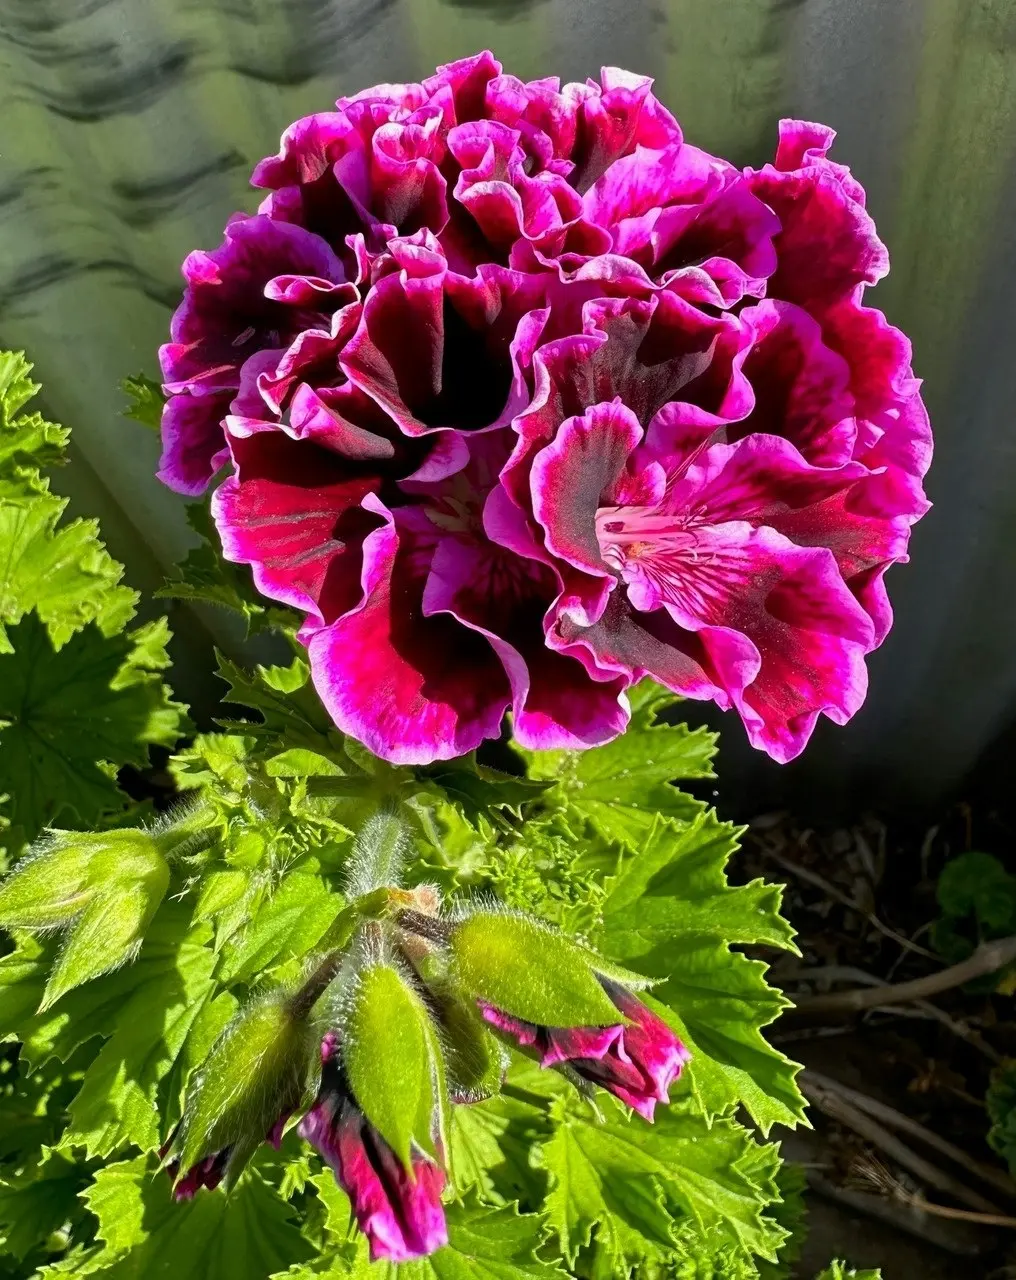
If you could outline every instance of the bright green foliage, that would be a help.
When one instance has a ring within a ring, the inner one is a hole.
[[[502,755],[497,769],[473,757],[423,768],[393,768],[342,736],[322,708],[298,646],[289,664],[248,669],[222,656],[226,732],[198,735],[169,765],[180,791],[192,793],[196,841],[166,853],[168,869],[133,900],[126,869],[110,866],[100,894],[72,856],[45,893],[20,894],[17,874],[0,893],[12,947],[0,957],[0,1043],[0,1065],[0,1275],[138,1280],[252,1280],[357,1277],[397,1280],[514,1280],[525,1277],[776,1280],[796,1226],[795,1187],[780,1170],[778,1154],[734,1119],[741,1106],[763,1132],[803,1115],[791,1065],[761,1035],[783,1001],[765,982],[765,965],[738,948],[793,949],[773,886],[729,886],[724,869],[739,835],[675,784],[711,777],[712,735],[673,723],[677,702],[649,682],[634,691],[632,726],[619,741],[588,752]],[[124,819],[112,765],[145,765],[148,745],[172,743],[183,723],[163,686],[165,624],[123,634],[136,602],[87,523],[59,526],[63,508],[38,469],[59,458],[67,433],[25,413],[27,369],[0,358],[0,544],[13,550],[0,572],[0,715],[0,780],[21,840],[58,816],[104,829]],[[404,1160],[416,1147],[447,1158],[449,1247],[415,1264],[370,1264],[344,1193],[291,1126],[278,1152],[258,1143],[279,1113],[313,1094],[317,1039],[325,1026],[340,1031],[344,1068],[355,1098]],[[565,1076],[515,1054],[501,1089],[505,1051],[475,1014],[475,995],[525,1019],[564,1026],[620,1020],[595,973],[619,975],[673,1026],[694,1056],[650,1127],[597,1089],[592,1106]],[[207,540],[187,557],[167,594],[233,609],[252,631],[270,627],[293,639],[293,618],[256,597],[247,574],[212,551],[206,509],[193,507],[191,524]],[[177,1206],[156,1153],[179,1122],[186,1099],[189,1118],[174,1139],[183,1166],[222,1145],[236,1145],[231,1194],[204,1191]],[[352,936],[352,951],[311,1009],[313,1037],[290,1036],[285,1003]],[[132,415],[153,426],[161,399],[155,386],[131,380]],[[441,900],[455,908],[396,945],[400,911],[433,912]],[[80,946],[30,931],[29,909],[80,932]],[[485,1100],[448,1107],[444,1074],[453,1092]]]
[[[242,617],[249,636],[271,628],[294,633],[298,622],[296,615],[280,606],[269,603],[258,597],[252,585],[249,572],[223,559],[216,549],[216,540],[207,504],[195,503],[186,508],[188,523],[200,540],[177,567],[176,575],[157,593],[157,597],[181,600],[223,608]],[[138,404],[138,413],[145,412],[145,404]]]
[[[123,379],[120,385],[129,402],[127,407],[123,410],[123,416],[138,422],[156,432],[160,430],[163,406],[165,401],[160,385],[143,374],[138,374]]]
[[[262,1280],[313,1253],[295,1225],[293,1211],[257,1173],[249,1173],[228,1197],[220,1192],[199,1196],[185,1205],[172,1202],[168,1178],[154,1176],[154,1162],[142,1157],[111,1165],[99,1172],[83,1197],[98,1220],[98,1247],[76,1274],[97,1276],[102,1280],[233,1280]]]
[[[491,1208],[472,1200],[464,1204],[452,1207],[448,1214],[449,1246],[428,1259],[409,1264],[370,1264],[362,1248],[351,1271],[346,1273],[361,1280],[551,1280],[565,1275],[558,1262],[538,1260],[537,1252],[545,1232],[539,1215],[520,1215],[515,1207]]]
[[[0,776],[11,832],[7,843],[15,851],[55,820],[91,826],[128,805],[114,780],[115,769],[125,764],[144,767],[151,744],[171,746],[186,729],[182,706],[172,701],[160,677],[169,661],[164,648],[170,636],[163,619],[124,633],[137,604],[137,594],[119,582],[124,569],[104,551],[94,520],[61,521],[67,501],[51,493],[42,468],[62,461],[68,432],[25,408],[39,388],[29,377],[31,367],[21,354],[0,352]]]
[[[40,469],[63,460],[63,453],[69,437],[69,430],[46,420],[38,412],[22,412],[38,391],[40,386],[30,378],[32,367],[21,352],[0,352],[0,498],[26,497],[47,491],[48,483],[40,474]]]
[[[1002,1064],[994,1071],[986,1096],[986,1105],[991,1125],[988,1135],[988,1141],[992,1148],[1007,1161],[1011,1172],[1016,1173],[1016,1062],[1009,1061]]]
[[[57,528],[67,501],[51,493],[41,468],[61,462],[69,433],[25,408],[40,388],[29,376],[32,366],[21,353],[4,352],[0,354],[0,652],[10,652],[11,645],[4,628],[17,622],[28,612],[36,609],[57,647],[88,622],[95,621],[106,636],[120,630],[133,614],[137,596],[119,583],[123,568],[109,557],[98,538],[95,521],[77,520]]]
[[[557,781],[557,796],[575,816],[580,816],[600,837],[637,850],[651,829],[657,814],[684,820],[696,816],[705,806],[672,785],[681,780],[713,778],[711,763],[716,747],[716,735],[702,729],[691,731],[685,725],[660,723],[659,714],[676,700],[650,680],[631,691],[632,719],[627,733],[598,749],[582,753],[558,751],[528,753],[531,776]]]
[[[0,772],[10,793],[11,818],[30,838],[56,820],[90,825],[128,804],[105,762],[146,766],[149,746],[174,744],[183,726],[180,705],[171,700],[160,674],[168,662],[164,648],[169,636],[164,619],[128,634],[105,637],[93,622],[72,636],[59,652],[35,614],[30,614],[6,633],[15,651],[0,655]]]
[[[787,1238],[781,1249],[776,1263],[759,1262],[758,1269],[760,1280],[785,1280],[794,1273],[793,1266],[799,1258],[807,1233],[807,1205],[805,1199],[807,1184],[806,1172],[802,1166],[784,1161],[776,1171],[776,1181],[780,1199],[768,1208],[768,1216],[775,1220],[787,1233]]]
[[[755,1256],[773,1260],[786,1234],[764,1211],[779,1196],[774,1179],[778,1159],[774,1148],[758,1148],[744,1129],[726,1118],[708,1126],[701,1115],[676,1106],[660,1109],[651,1128],[613,1110],[604,1123],[559,1106],[555,1135],[542,1147],[542,1160],[551,1180],[546,1209],[565,1256],[572,1263],[584,1250],[605,1256],[617,1275],[638,1261],[664,1262],[681,1252],[680,1228],[685,1220],[716,1249],[728,1248],[748,1262]]]
[[[340,1253],[327,1253],[317,1262],[293,1268],[271,1280],[339,1280],[348,1276],[360,1280],[552,1280],[567,1274],[557,1261],[543,1259],[537,1255],[547,1230],[538,1214],[519,1214],[517,1206],[491,1207],[471,1199],[464,1203],[449,1206],[447,1213],[449,1245],[431,1257],[415,1262],[394,1265],[384,1262],[371,1263],[362,1242]]]
[[[229,687],[222,701],[254,710],[261,717],[259,721],[219,720],[221,727],[272,741],[277,749],[283,745],[318,752],[342,752],[342,737],[331,723],[309,681],[309,666],[302,658],[296,658],[290,666],[258,667],[251,673],[219,654],[218,673]]]
[[[856,1270],[848,1267],[846,1263],[839,1261],[834,1261],[831,1266],[821,1273],[815,1280],[881,1280],[881,1271],[872,1269]]]
[[[608,883],[608,895],[602,907],[602,924],[592,939],[605,954],[659,981],[648,1001],[673,1026],[693,1055],[688,1074],[693,1092],[707,1117],[720,1114],[741,1102],[765,1134],[774,1123],[794,1124],[803,1117],[803,1100],[793,1080],[795,1066],[767,1043],[760,1029],[776,1017],[786,1000],[765,983],[765,964],[731,950],[731,944],[759,944],[793,950],[792,933],[779,913],[780,887],[758,880],[735,889],[727,884],[723,868],[736,846],[737,830],[708,811],[685,825],[659,819],[637,855],[629,859],[618,876]]]
[[[61,1232],[66,1222],[76,1215],[79,1207],[77,1197],[87,1182],[87,1176],[80,1164],[57,1152],[43,1148],[42,1157],[37,1166],[0,1180],[0,1252],[7,1252],[22,1261],[28,1258],[53,1236]]]

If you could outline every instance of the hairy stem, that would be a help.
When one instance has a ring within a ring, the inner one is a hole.
[[[337,974],[344,958],[345,952],[343,948],[337,948],[328,954],[315,969],[304,983],[287,1001],[287,1007],[290,1014],[294,1019],[302,1019],[309,1014],[314,1005]]]
[[[448,922],[413,910],[402,910],[396,918],[396,923],[403,929],[409,932],[436,942],[447,942],[451,931],[451,927]]]

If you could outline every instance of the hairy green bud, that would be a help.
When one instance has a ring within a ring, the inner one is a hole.
[[[121,886],[135,880],[155,886],[161,882],[160,899],[168,882],[168,869],[155,841],[144,831],[129,829],[95,833],[54,831],[21,861],[0,887],[0,926],[10,929],[18,928],[42,930],[64,926],[80,914],[95,896],[109,890],[114,883]]]
[[[439,1156],[445,1128],[445,1093],[444,1066],[435,1029],[422,1000],[403,974],[387,960],[368,961],[356,976],[342,1020],[341,1039],[344,1065],[351,1089],[362,1111],[408,1169],[413,1142],[427,1154]]]
[[[214,1185],[206,1176],[209,1169],[231,1187],[259,1145],[266,1140],[279,1141],[286,1118],[298,1109],[307,1094],[316,1058],[316,1038],[310,1023],[294,1011],[281,992],[242,1008],[218,1037],[201,1069],[190,1079],[182,1121],[163,1153],[177,1181],[177,1198],[187,1198],[199,1185]]]
[[[608,998],[589,963],[590,952],[539,921],[524,916],[489,910],[478,910],[453,925],[447,940],[453,959],[453,976],[465,994],[532,1024],[559,1027],[610,1025],[617,1022],[617,1009]]]

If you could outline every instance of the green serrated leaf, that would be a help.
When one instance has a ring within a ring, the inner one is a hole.
[[[94,986],[108,983],[123,988],[113,1008],[111,995],[93,1011],[99,1033],[109,1036],[85,1072],[80,1089],[68,1108],[69,1122],[61,1144],[69,1149],[81,1145],[89,1154],[106,1158],[131,1143],[145,1151],[159,1147],[164,1133],[158,1102],[160,1084],[184,1053],[192,1030],[201,1018],[213,994],[214,955],[207,946],[207,928],[198,927],[181,937],[175,946],[168,943],[176,922],[155,932],[155,945],[145,949],[134,970],[99,980]],[[72,1032],[76,1018],[70,1017],[67,1029]]]
[[[601,837],[637,851],[658,815],[689,821],[702,811],[703,804],[678,790],[674,783],[680,780],[714,777],[711,762],[716,749],[716,735],[704,729],[690,730],[684,723],[662,723],[658,716],[678,700],[648,680],[631,693],[632,719],[625,733],[604,746],[581,752],[552,751],[526,753],[532,777],[555,780],[566,803],[584,817]]]
[[[555,1088],[567,1089],[564,1079],[525,1060],[518,1060],[511,1065],[503,1092],[483,1102],[453,1108],[449,1127],[451,1163],[454,1174],[454,1190],[460,1197],[472,1189],[485,1201],[503,1204],[517,1199],[533,1205],[542,1205],[546,1188],[546,1177],[541,1169],[534,1167],[533,1153],[552,1133],[550,1108]],[[541,1090],[550,1085],[550,1092],[544,1095]]]
[[[243,617],[248,637],[272,628],[290,635],[295,633],[299,620],[294,612],[267,602],[256,593],[249,569],[231,563],[223,558],[219,549],[219,540],[206,502],[187,506],[187,521],[201,540],[176,567],[176,576],[155,593],[158,597],[175,599],[227,609]]]
[[[123,379],[120,384],[120,388],[130,401],[122,412],[123,416],[138,422],[156,432],[160,430],[165,397],[159,384],[142,374],[137,374]]]
[[[287,667],[258,666],[252,671],[247,671],[220,653],[218,657],[218,674],[230,688],[222,701],[251,709],[259,716],[259,720],[234,721],[222,719],[217,722],[225,729],[271,740],[273,744],[298,746],[327,754],[342,750],[342,737],[324,710],[309,678],[309,665],[299,656]]]
[[[777,1156],[760,1152],[745,1130],[726,1118],[708,1125],[702,1116],[673,1107],[658,1110],[655,1124],[615,1115],[600,1124],[565,1112],[553,1137],[542,1149],[542,1159],[552,1182],[547,1199],[548,1216],[567,1257],[574,1259],[596,1234],[622,1275],[632,1262],[657,1259],[674,1246],[682,1219],[693,1224],[700,1237],[709,1240],[715,1252],[726,1247],[749,1262],[754,1256],[774,1259],[785,1233],[765,1212],[778,1193],[769,1175]]]
[[[173,702],[152,664],[152,628],[144,628],[140,636],[104,636],[93,623],[75,634],[58,653],[36,614],[30,614],[9,632],[15,652],[0,655],[0,777],[11,794],[11,819],[31,838],[63,815],[73,814],[81,825],[93,825],[128,802],[101,761],[145,767],[150,744],[171,746],[186,727],[182,706]]]
[[[449,940],[457,980],[470,996],[481,999],[511,1015],[531,1023],[560,1027],[615,1024],[620,1016],[587,963],[586,952],[565,936],[527,917],[479,910],[455,926]]]
[[[44,1150],[38,1166],[10,1178],[0,1178],[0,1254],[9,1253],[21,1261],[46,1241],[50,1234],[59,1230],[67,1220],[76,1216],[79,1210],[77,1197],[88,1177],[81,1165],[55,1152]]]
[[[775,1122],[793,1125],[805,1119],[804,1101],[793,1079],[798,1068],[766,1041],[760,1029],[777,1017],[787,1000],[765,982],[766,965],[731,950],[731,944],[763,944],[794,950],[791,929],[779,913],[780,888],[759,880],[738,888],[727,884],[724,868],[740,833],[709,811],[687,825],[658,820],[639,855],[628,860],[619,876],[610,885],[602,910],[602,923],[591,939],[599,951],[659,981],[646,1001],[675,1029],[693,1055],[687,1074],[695,1097],[707,1115],[719,1115],[742,1102],[765,1134]]]
[[[344,905],[344,899],[330,890],[319,876],[308,871],[294,870],[284,877],[276,890],[256,912],[243,930],[231,938],[225,950],[221,977],[228,982],[251,981],[285,961],[301,958],[317,944]]]
[[[57,524],[68,503],[46,492],[23,502],[0,499],[0,639],[0,653],[12,651],[13,641],[5,631],[34,609],[46,627],[54,645],[59,648],[79,629],[92,621],[107,637],[123,629],[134,613],[138,594],[118,584],[124,569],[110,557],[98,539],[98,526],[94,520],[77,520],[57,528]]]
[[[757,1267],[759,1280],[786,1280],[792,1273],[792,1265],[799,1260],[807,1233],[807,1215],[808,1209],[805,1197],[807,1189],[807,1178],[805,1169],[800,1165],[787,1161],[780,1163],[775,1173],[775,1181],[780,1198],[770,1206],[766,1214],[780,1225],[788,1235],[780,1247],[778,1261],[774,1263],[760,1260]]]
[[[37,1014],[55,944],[20,935],[16,951],[0,960],[0,1040],[15,1037],[22,1041],[21,1060],[39,1068],[53,1056],[67,1063],[81,1046],[98,1038],[108,1042],[92,1059],[69,1108],[73,1123],[63,1139],[71,1147],[75,1142],[107,1153],[128,1140],[158,1145],[156,1102],[158,1084],[176,1061],[190,1021],[196,1018],[210,992],[214,955],[206,945],[211,930],[205,925],[191,931],[188,910],[179,903],[166,902],[154,920],[135,963],[70,992],[47,1011]]]
[[[40,473],[40,468],[62,463],[69,434],[68,430],[45,420],[40,413],[21,413],[24,407],[37,393],[40,386],[29,377],[33,366],[25,359],[23,352],[0,352],[0,499],[25,498],[48,491],[48,482]]]
[[[489,820],[492,810],[507,809],[519,816],[522,805],[535,799],[555,784],[549,780],[516,776],[477,763],[473,755],[450,761],[441,762],[415,770],[420,779],[438,786],[452,802],[458,805],[465,818],[474,824],[481,820]]]
[[[99,1220],[98,1234],[105,1247],[89,1261],[88,1272],[106,1280],[238,1280],[260,1280],[310,1256],[313,1250],[292,1221],[292,1209],[257,1174],[250,1171],[228,1197],[220,1191],[199,1195],[188,1203],[173,1203],[168,1176],[154,1176],[153,1165],[144,1157],[107,1166],[98,1172],[83,1198]]]

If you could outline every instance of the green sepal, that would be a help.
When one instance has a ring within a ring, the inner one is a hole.
[[[471,914],[453,928],[448,942],[455,960],[455,977],[464,991],[513,1016],[534,1024],[561,1027],[615,1024],[623,1019],[594,975],[588,951],[542,923],[524,916],[484,910]]]
[[[496,1094],[500,1088],[508,1062],[508,1055],[477,1011],[474,1004],[456,995],[433,993],[439,1008],[439,1017],[444,1035],[445,1062],[450,1091],[460,1100],[473,1103]]]
[[[0,887],[0,928],[48,929],[66,924],[82,911],[95,894],[108,891],[115,880],[120,886],[135,879],[152,882],[154,889],[165,871],[165,864],[155,842],[144,832],[136,830],[115,830],[95,834],[83,832],[52,831],[37,850],[24,858]]]
[[[358,975],[343,1026],[343,1059],[351,1090],[368,1121],[376,1128],[408,1170],[413,1143],[438,1159],[437,1143],[444,1145],[444,1092],[443,1065],[434,1027],[420,999],[393,965],[380,961],[366,965]]]
[[[210,1154],[231,1148],[223,1182],[228,1190],[280,1117],[297,1109],[305,1098],[315,1057],[315,1037],[307,1020],[294,1016],[279,992],[241,1009],[218,1037],[203,1065],[190,1081],[181,1124],[166,1160],[178,1157],[181,1174]]]
[[[68,923],[82,910],[91,896],[85,878],[90,851],[78,843],[68,846],[58,845],[24,857],[0,887],[0,928],[47,929]]]
[[[632,990],[646,991],[663,980],[659,978],[649,977],[624,966],[604,956],[598,952],[577,942],[576,944],[585,956],[594,972]]]
[[[132,960],[140,947],[146,930],[161,902],[169,882],[169,870],[162,860],[128,887],[119,881],[112,881],[108,892],[99,893],[88,903],[66,940],[51,971],[40,1007],[40,1012],[49,1008],[69,990],[115,969]]]

